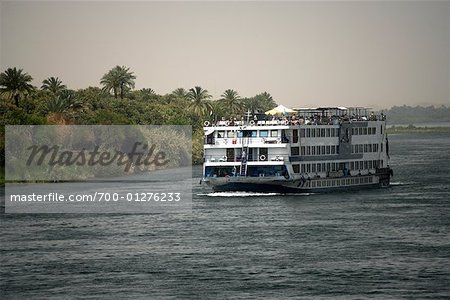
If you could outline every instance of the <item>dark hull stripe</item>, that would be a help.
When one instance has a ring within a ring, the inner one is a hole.
[[[214,191],[219,192],[241,191],[246,192],[260,192],[267,193],[271,192],[280,193],[322,193],[338,191],[344,191],[364,189],[371,188],[378,188],[382,186],[378,183],[366,184],[346,186],[338,186],[322,188],[298,188],[290,187],[279,185],[261,184],[249,183],[235,182],[227,183],[223,185],[218,185],[212,187]]]

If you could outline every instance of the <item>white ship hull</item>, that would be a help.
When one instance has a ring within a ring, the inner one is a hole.
[[[380,187],[389,187],[392,171],[389,166],[388,144],[384,117],[361,117],[349,118],[341,116],[328,116],[324,113],[328,108],[321,110],[322,115],[300,120],[294,118],[276,122],[270,121],[219,123],[209,126],[209,122],[205,123],[204,167],[202,181],[216,191],[276,192],[281,193],[309,193]],[[342,107],[335,110],[344,110]]]

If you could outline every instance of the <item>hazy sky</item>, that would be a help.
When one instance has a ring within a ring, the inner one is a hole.
[[[207,88],[216,99],[228,88],[237,90],[241,96],[251,96],[264,91],[271,93],[277,102],[288,106],[353,105],[381,108],[405,104],[409,105],[450,104],[450,2],[243,2],[11,2],[0,3],[0,64],[2,72],[9,67],[20,67],[34,77],[34,84],[40,86],[43,79],[50,76],[58,76],[72,89],[98,85],[103,74],[116,65],[126,65],[137,75],[136,88],[148,87],[163,95],[179,87],[190,88],[197,85]]]

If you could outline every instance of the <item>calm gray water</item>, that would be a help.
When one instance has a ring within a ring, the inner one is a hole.
[[[151,298],[190,298],[195,299],[218,298],[359,298],[418,298],[423,299],[450,298],[450,151],[450,136],[442,135],[391,135],[390,140],[394,178],[392,188],[347,193],[302,195],[261,195],[225,194],[213,196],[197,185],[198,179],[193,179],[193,212],[146,214],[85,214],[23,215],[1,214],[0,248],[1,252],[1,298],[118,298],[122,299]]]

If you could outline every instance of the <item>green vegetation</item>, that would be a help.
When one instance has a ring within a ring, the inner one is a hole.
[[[420,106],[412,107],[404,105],[402,106],[394,106],[390,109],[383,112],[387,115],[387,120],[388,124],[405,124],[405,125],[421,123],[450,122],[450,107],[443,106],[437,107],[432,106],[424,107]]]
[[[49,124],[104,125],[118,124],[165,125],[192,125],[193,141],[192,151],[194,164],[202,163],[203,137],[203,123],[206,119],[210,121],[219,120],[223,117],[242,116],[248,109],[253,113],[265,111],[274,108],[277,104],[269,93],[265,92],[249,98],[241,98],[236,91],[229,89],[223,92],[220,100],[214,100],[207,90],[199,86],[188,89],[178,88],[168,94],[160,95],[150,88],[134,90],[136,75],[126,66],[116,66],[104,74],[99,80],[101,87],[89,87],[77,90],[72,90],[66,86],[60,78],[53,76],[44,80],[40,89],[31,85],[33,77],[21,69],[9,68],[0,74],[0,141],[0,165],[2,169],[1,182],[3,180],[5,158],[4,153],[4,125],[20,125],[24,124],[37,125]]]
[[[411,124],[407,126],[394,126],[387,128],[387,133],[391,134],[396,133],[450,133],[450,127],[416,127]]]

